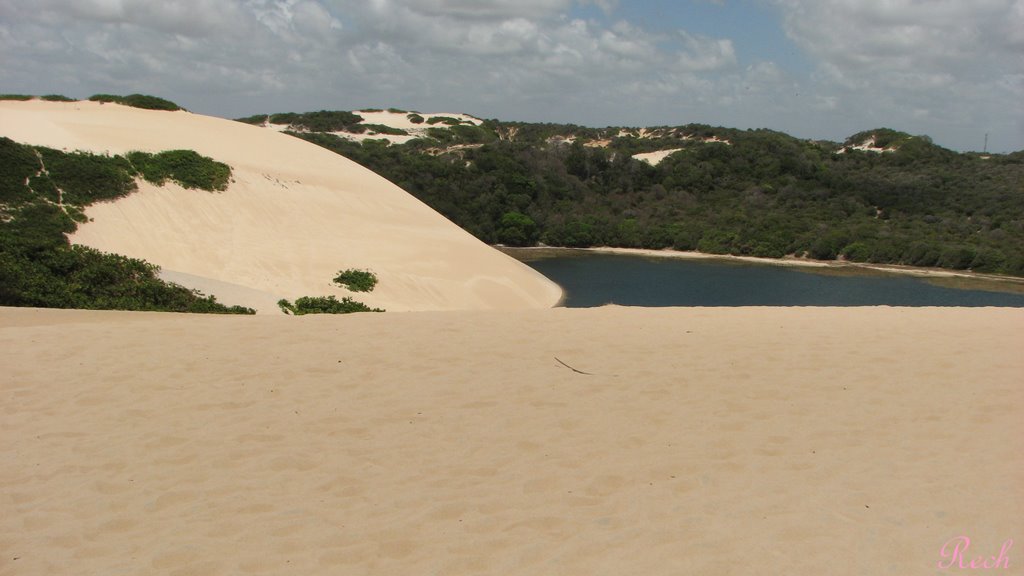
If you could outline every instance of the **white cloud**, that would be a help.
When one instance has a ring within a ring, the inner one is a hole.
[[[999,130],[1005,146],[1024,137],[1024,119],[1019,104],[1020,92],[1014,93],[1012,78],[1024,69],[1024,0],[776,0],[783,11],[786,33],[818,64],[817,87],[818,92],[839,94],[838,101],[856,110],[856,117],[894,124],[908,130],[937,131],[938,140],[955,146],[966,130],[982,134],[989,129]]]
[[[443,16],[461,18],[497,19],[514,18],[542,18],[554,16],[571,8],[572,0],[490,0],[486,2],[475,0],[378,0],[379,8],[386,10],[404,7],[421,14],[432,16]]]
[[[1024,28],[1024,15],[1019,8],[1023,2],[1010,0],[973,0],[969,1],[935,0],[924,2],[912,0],[779,0],[786,13],[785,21],[787,33],[811,54],[832,65],[842,74],[857,77],[885,77],[883,73],[915,71],[934,72],[956,67],[968,74],[980,64],[977,74],[983,74],[997,65],[1014,47],[1003,39],[1012,36],[1012,31]]]
[[[691,71],[708,71],[718,69],[736,64],[736,55],[731,39],[716,39],[692,35],[685,32],[679,32],[687,49],[679,54],[679,64],[683,69]]]
[[[12,8],[14,14],[31,19],[59,23],[123,25],[135,26],[161,32],[190,36],[199,36],[218,32],[236,21],[242,14],[237,3],[217,0],[185,0],[174,2],[164,2],[148,0],[81,0],[73,2],[62,0],[39,0],[32,5],[24,2],[21,8]]]
[[[273,111],[382,106],[460,111],[501,118],[603,124],[708,122],[743,127],[775,127],[807,136],[839,138],[878,124],[933,134],[940,143],[956,146],[956,135],[979,126],[1019,126],[1017,142],[1024,140],[1019,102],[1024,98],[1024,0],[773,0],[789,38],[812,64],[813,73],[795,69],[791,62],[771,62],[739,38],[726,38],[711,30],[650,28],[631,19],[635,5],[609,0],[147,0],[0,0],[0,91],[87,96],[96,92],[147,92],[171,98],[196,111],[231,116]],[[579,6],[597,6],[605,18],[587,21],[573,15]]]

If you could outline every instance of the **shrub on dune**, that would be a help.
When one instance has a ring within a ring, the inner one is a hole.
[[[317,297],[306,296],[298,298],[294,304],[286,299],[279,300],[277,305],[287,314],[295,315],[316,314],[343,314],[359,312],[384,312],[384,309],[372,308],[347,296],[339,300],[334,295],[329,296]]]
[[[90,101],[118,103],[122,105],[151,110],[177,111],[184,109],[173,102],[159,97],[141,94],[132,94],[125,96],[106,94],[96,94],[89,98]]]
[[[377,284],[378,280],[375,274],[369,270],[347,269],[342,271],[334,278],[334,282],[356,292],[369,292],[373,290]]]

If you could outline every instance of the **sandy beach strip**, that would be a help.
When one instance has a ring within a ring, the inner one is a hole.
[[[901,274],[933,279],[947,279],[976,281],[992,285],[1002,284],[1013,292],[1024,288],[1024,278],[1011,276],[938,268],[929,268],[892,264],[877,264],[839,260],[829,261],[790,257],[780,258],[771,258],[664,249],[623,248],[602,246],[598,247],[574,248],[540,246],[536,247],[509,247],[499,246],[500,250],[523,260],[554,255],[564,255],[595,253],[692,260],[715,260],[764,265],[789,266],[816,269],[820,271],[844,271],[866,273]]]
[[[59,574],[485,574],[643,575],[717,574],[937,574],[941,548],[954,537],[968,536],[975,555],[995,556],[1007,539],[1024,539],[1024,354],[1024,309],[789,308],[606,308],[368,314],[334,317],[231,317],[0,308],[0,576]],[[1020,569],[1024,552],[1010,550],[1010,568]]]

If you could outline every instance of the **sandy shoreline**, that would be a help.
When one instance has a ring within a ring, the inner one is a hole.
[[[1024,416],[1024,309],[789,308],[661,309],[606,307],[523,311],[390,313],[326,317],[220,317],[167,314],[0,308],[0,499],[0,574],[549,574],[935,574],[943,543],[966,534],[978,555],[994,555],[1007,538],[1024,538],[1024,463],[1021,458]],[[1022,560],[1016,547],[1010,552],[1012,568]]]

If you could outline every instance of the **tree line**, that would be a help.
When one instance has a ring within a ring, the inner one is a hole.
[[[885,129],[860,132],[842,143],[803,140],[772,130],[740,130],[695,124],[645,130],[487,121],[462,136],[457,130],[435,139],[433,134],[399,145],[380,140],[353,142],[332,134],[303,131],[291,134],[340,153],[391,180],[485,242],[518,246],[545,245],[571,247],[605,246],[683,250],[777,258],[789,256],[944,268],[1024,276],[1024,151],[1006,154],[957,153],[936,145],[928,138]],[[680,148],[654,167],[632,157],[639,152]],[[858,149],[866,141],[887,152]]]

